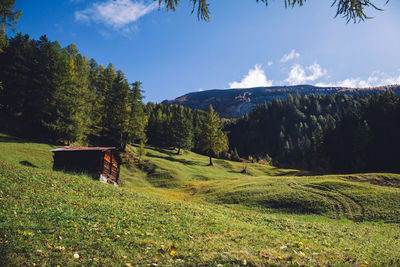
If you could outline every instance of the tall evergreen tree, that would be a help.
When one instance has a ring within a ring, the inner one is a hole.
[[[28,35],[17,34],[15,37],[9,40],[9,46],[5,49],[3,53],[0,53],[0,79],[3,83],[3,90],[0,90],[0,105],[3,107],[4,111],[10,114],[15,114],[23,111],[23,106],[27,91],[30,85],[30,73],[33,63],[34,65],[33,56],[35,46],[34,42],[30,40]]]
[[[157,107],[153,109],[149,115],[149,119],[147,127],[147,132],[148,142],[156,146],[163,146],[164,144],[164,123],[166,115],[165,114],[164,115],[160,107],[158,105]]]
[[[191,149],[193,145],[193,128],[192,121],[185,114],[183,106],[179,106],[174,110],[171,120],[171,125],[170,129],[172,138],[172,143],[174,147],[178,148],[177,154],[180,154],[181,149]]]
[[[134,83],[132,83],[132,88],[129,92],[128,97],[128,118],[127,123],[125,126],[124,133],[123,148],[125,149],[126,144],[132,142],[136,141],[141,142],[145,142],[146,136],[144,130],[147,124],[147,117],[144,111],[143,106],[143,101],[142,103],[143,97],[141,87],[141,82],[137,81]]]
[[[116,145],[119,149],[124,150],[126,146],[127,142],[127,127],[129,119],[129,104],[128,97],[130,89],[129,84],[122,71],[118,70],[115,78],[112,84],[109,97],[107,100],[108,104],[107,113],[107,120],[109,132],[108,133],[108,138],[110,142],[114,145]]]
[[[57,76],[58,81],[52,98],[51,105],[54,113],[52,118],[45,124],[55,132],[58,138],[63,138],[68,144],[82,139],[84,134],[87,130],[91,122],[87,115],[89,113],[92,96],[88,87],[89,81],[88,82],[89,69],[88,60],[80,55],[76,47],[72,45],[63,50],[59,63],[61,68]]]
[[[54,137],[46,124],[50,122],[54,119],[54,105],[52,105],[53,98],[56,88],[60,86],[60,81],[65,70],[66,63],[62,56],[62,49],[58,42],[50,42],[45,35],[35,42],[35,49],[33,55],[32,65],[30,68],[30,83],[24,99],[24,108],[23,113],[24,119],[28,122],[32,132],[50,137]]]
[[[221,153],[228,150],[228,140],[226,135],[222,129],[222,124],[220,119],[218,115],[214,110],[212,106],[210,105],[208,113],[206,118],[202,127],[202,134],[200,142],[204,151],[206,152],[209,157],[209,165],[213,167],[212,156],[214,155],[218,156]]]
[[[114,67],[111,62],[105,69],[102,65],[99,68],[99,74],[97,84],[96,107],[97,115],[99,122],[98,126],[103,145],[108,142],[107,137],[110,132],[111,119],[113,115],[111,110],[113,105],[111,94],[113,83],[116,78],[116,72]]]

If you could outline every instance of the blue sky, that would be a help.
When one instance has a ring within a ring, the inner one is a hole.
[[[105,66],[111,62],[125,73],[130,82],[138,80],[142,82],[146,101],[160,102],[165,99],[172,99],[186,93],[200,90],[279,85],[304,84],[362,87],[391,84],[400,84],[400,2],[392,0],[384,7],[384,0],[376,0],[377,4],[385,8],[384,12],[368,10],[374,18],[359,24],[347,23],[341,18],[334,19],[336,9],[330,7],[332,0],[308,0],[302,8],[285,9],[283,0],[271,1],[268,7],[253,0],[209,0],[211,12],[211,22],[198,21],[196,16],[192,15],[189,0],[183,0],[175,13],[159,9],[153,1],[121,0],[36,0],[18,0],[15,8],[23,9],[23,15],[17,26],[17,30],[36,39],[45,33],[51,41],[58,40],[63,47],[73,43],[77,45],[81,53]]]

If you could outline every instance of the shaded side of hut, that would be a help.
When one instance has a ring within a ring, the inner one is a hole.
[[[98,179],[103,182],[117,184],[118,182],[121,161],[118,155],[115,147],[63,147],[52,150],[54,160],[53,169],[69,172],[85,173],[96,179]]]

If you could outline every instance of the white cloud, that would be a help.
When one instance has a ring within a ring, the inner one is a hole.
[[[280,62],[284,63],[296,58],[300,57],[300,54],[295,51],[295,49],[292,49],[290,53],[289,54],[285,54],[281,59]]]
[[[203,88],[199,88],[198,91],[200,92],[204,91]]]
[[[249,70],[248,74],[243,77],[243,79],[239,82],[234,81],[234,82],[229,83],[229,87],[232,88],[246,88],[257,87],[272,86],[273,82],[272,80],[267,80],[266,74],[265,74],[264,70],[261,69],[261,65],[256,64],[254,68]]]
[[[96,2],[86,9],[75,12],[75,19],[78,21],[83,21],[88,22],[93,21],[97,23],[102,23],[116,30],[125,30],[124,27],[133,22],[135,22],[141,17],[158,8],[158,5],[155,1],[147,5],[142,2],[135,2],[131,0],[108,0],[104,2]]]
[[[272,61],[268,61],[267,65],[270,66],[272,66],[274,62]]]
[[[292,85],[301,84],[314,81],[321,77],[326,75],[327,73],[326,69],[323,69],[318,63],[314,63],[305,69],[302,65],[298,64],[294,64],[291,69],[289,73],[289,76],[284,81]]]
[[[330,83],[317,83],[316,86],[342,87],[358,88],[362,88],[380,86],[396,84],[400,84],[400,70],[398,70],[397,73],[388,74],[384,72],[380,71],[376,71],[372,72],[370,76],[366,79],[356,78],[347,78],[341,81]]]

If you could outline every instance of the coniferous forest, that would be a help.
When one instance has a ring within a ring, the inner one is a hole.
[[[0,54],[0,78],[2,82],[1,101],[2,120],[7,121],[8,129],[20,134],[61,143],[70,144],[77,141],[102,145],[115,145],[122,149],[130,142],[144,139],[143,133],[146,121],[142,103],[141,82],[129,84],[123,72],[115,69],[111,63],[106,67],[100,65],[93,59],[89,60],[80,54],[76,46],[72,44],[65,48],[61,47],[57,41],[53,42],[49,41],[45,35],[38,40],[32,40],[26,35],[19,34],[9,40],[4,52]]]
[[[344,95],[333,95],[323,96],[319,95],[299,96],[288,95],[285,100],[277,99],[270,103],[258,107],[246,116],[227,124],[225,128],[229,133],[230,146],[237,149],[240,155],[272,160],[274,164],[281,166],[302,168],[320,171],[349,172],[362,172],[385,171],[399,172],[400,168],[398,152],[400,148],[400,101],[392,92],[387,93],[352,97]]]
[[[123,151],[128,143],[147,143],[157,146],[176,148],[179,154],[183,148],[200,152],[205,152],[209,155],[217,156],[228,148],[226,144],[214,146],[213,149],[203,149],[200,143],[204,144],[220,139],[225,140],[226,136],[222,131],[222,125],[219,119],[212,123],[208,123],[209,129],[203,129],[209,114],[203,111],[197,111],[174,105],[169,107],[154,103],[143,104],[143,92],[141,82],[129,83],[121,70],[116,70],[112,63],[106,67],[80,54],[76,46],[72,44],[63,49],[57,41],[51,42],[44,35],[38,40],[31,40],[28,35],[17,34],[16,36],[7,40],[7,44],[0,56],[0,79],[2,86],[0,102],[2,129],[17,135],[69,145],[74,142],[93,145],[115,146]],[[216,130],[222,134],[211,140],[204,140],[206,132]]]
[[[400,166],[397,153],[400,149],[400,100],[394,94],[388,93],[350,97],[345,95],[312,96],[288,95],[286,99],[277,99],[256,108],[249,114],[241,118],[224,120],[224,127],[212,108],[207,112],[174,105],[169,106],[151,103],[143,104],[142,82],[129,83],[121,70],[116,70],[112,63],[106,67],[80,54],[77,47],[72,44],[63,49],[57,41],[49,41],[45,35],[38,40],[31,39],[26,35],[18,34],[8,40],[0,59],[0,78],[2,85],[0,102],[2,129],[18,135],[69,145],[74,142],[91,145],[115,146],[124,151],[127,144],[136,142],[177,149],[178,154],[184,149],[195,151],[210,156],[216,156],[238,161],[241,157],[251,161],[261,160],[277,166],[299,168],[327,172],[345,172],[400,171]]]

